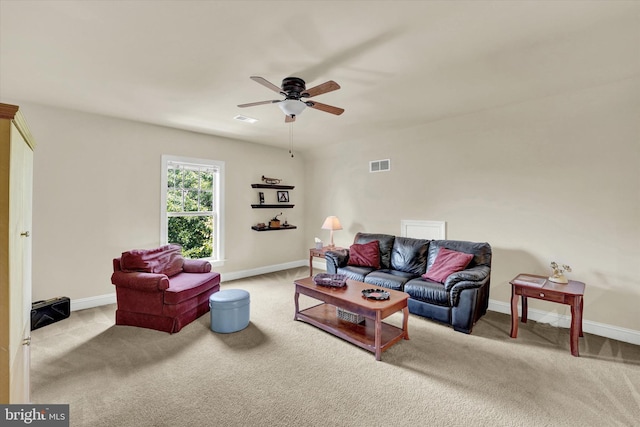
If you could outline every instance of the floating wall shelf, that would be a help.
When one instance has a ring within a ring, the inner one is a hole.
[[[267,227],[263,228],[259,228],[255,226],[252,226],[251,229],[253,229],[255,231],[260,231],[258,232],[267,231],[275,231],[282,230],[297,229],[297,226],[293,226],[292,225],[288,226],[282,226],[279,228],[271,228]]]
[[[276,189],[285,189],[283,190],[290,189],[294,189],[295,187],[294,186],[286,185],[282,185],[262,184],[251,184],[251,187],[254,188]]]
[[[292,208],[296,205],[290,204],[251,204],[252,208]]]

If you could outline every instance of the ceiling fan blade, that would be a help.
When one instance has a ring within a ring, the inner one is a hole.
[[[338,115],[342,114],[345,110],[341,108],[325,104],[320,103],[313,101],[309,101],[306,103],[308,107],[316,109],[333,114]]]
[[[262,77],[256,76],[252,76],[249,78],[260,84],[277,93],[285,95],[287,94],[283,93],[281,88],[273,84]]]
[[[260,105],[278,103],[282,101],[280,100],[271,100],[269,101],[263,101],[250,103],[242,104],[238,105],[238,107],[245,108],[243,107],[248,107]]]
[[[287,115],[285,117],[285,123],[287,123],[294,122],[295,120],[295,116],[291,116]]]
[[[312,97],[339,89],[340,88],[339,84],[331,80],[319,85],[309,89],[305,90],[301,95],[301,97]]]

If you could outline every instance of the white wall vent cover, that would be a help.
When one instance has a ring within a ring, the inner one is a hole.
[[[369,166],[369,171],[372,172],[382,172],[389,171],[390,169],[390,159],[386,159],[382,160],[370,161]]]
[[[433,221],[411,220],[401,220],[401,237],[409,237],[421,239],[436,240],[442,240],[446,239],[446,221]]]

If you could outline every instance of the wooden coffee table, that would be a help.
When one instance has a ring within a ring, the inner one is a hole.
[[[387,289],[383,289],[391,294],[389,299],[380,301],[367,299],[362,296],[363,289],[379,288],[359,281],[347,280],[346,286],[339,288],[320,286],[314,284],[312,276],[294,281],[295,287],[295,311],[294,320],[300,320],[315,326],[349,342],[374,353],[377,361],[381,360],[381,353],[402,339],[408,340],[408,310],[407,301],[409,297],[407,293]],[[362,325],[338,318],[336,312],[337,307],[365,317],[365,321]],[[299,311],[299,297],[300,293],[323,302],[321,304]],[[399,311],[403,311],[403,324],[401,328],[382,322],[383,319]]]

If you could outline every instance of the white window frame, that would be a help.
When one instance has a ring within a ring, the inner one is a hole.
[[[215,180],[214,197],[214,242],[215,242],[214,253],[218,257],[204,258],[208,261],[215,267],[224,265],[224,199],[225,162],[224,161],[168,155],[162,155],[161,184],[161,206],[160,239],[162,245],[168,244],[168,220],[167,203],[168,163],[173,162],[212,167],[217,168],[217,179]]]

